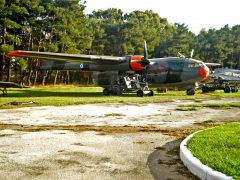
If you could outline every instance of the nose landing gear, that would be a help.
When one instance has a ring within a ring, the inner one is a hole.
[[[195,88],[190,88],[186,90],[186,94],[189,95],[195,95],[195,90],[196,92]]]

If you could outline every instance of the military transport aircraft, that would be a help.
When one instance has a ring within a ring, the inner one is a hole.
[[[205,92],[213,91],[218,90],[224,90],[225,93],[234,92],[238,92],[238,85],[240,82],[240,70],[236,69],[222,68],[218,68],[213,71],[213,72],[209,77],[207,83],[202,86],[202,91]]]
[[[42,61],[41,70],[72,70],[89,71],[93,72],[93,78],[98,85],[104,87],[103,93],[104,95],[117,94],[121,94],[125,92],[136,92],[139,97],[146,95],[153,96],[153,91],[148,88],[151,87],[177,87],[180,89],[186,90],[187,95],[194,95],[199,82],[202,80],[207,78],[209,74],[209,69],[204,62],[190,58],[180,57],[172,57],[148,59],[146,42],[144,42],[144,55],[134,55],[122,57],[90,55],[55,53],[48,52],[26,51],[17,50],[11,52],[6,55],[8,57],[26,57],[37,58],[43,60],[50,60],[48,61]]]

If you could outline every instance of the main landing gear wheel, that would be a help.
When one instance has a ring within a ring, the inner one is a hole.
[[[238,87],[233,87],[231,90],[231,92],[236,93],[238,92]]]
[[[154,92],[151,90],[143,90],[139,89],[136,94],[137,94],[138,97],[143,97],[144,95],[153,96],[154,96]]]
[[[209,88],[207,86],[203,86],[202,88],[202,92],[205,93],[209,92]]]
[[[154,93],[151,89],[148,95],[149,96],[154,96]]]
[[[187,94],[188,95],[195,95],[195,89],[191,88],[189,90],[188,88],[186,92]]]
[[[143,90],[138,90],[137,93],[138,98],[139,97],[143,97],[144,95],[144,94]]]
[[[103,91],[103,95],[108,96],[110,95],[110,92],[106,87]]]
[[[231,91],[231,87],[230,86],[226,86],[224,89],[225,94],[226,93],[230,93]]]

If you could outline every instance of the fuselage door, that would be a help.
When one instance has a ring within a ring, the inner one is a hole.
[[[185,62],[184,61],[180,59],[181,60],[173,60],[168,62],[168,70],[166,78],[166,82],[164,83],[177,83],[182,81],[182,75],[184,67]]]

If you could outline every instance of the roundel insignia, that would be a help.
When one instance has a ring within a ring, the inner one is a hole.
[[[84,65],[82,64],[80,64],[80,68],[83,69],[84,67]]]

